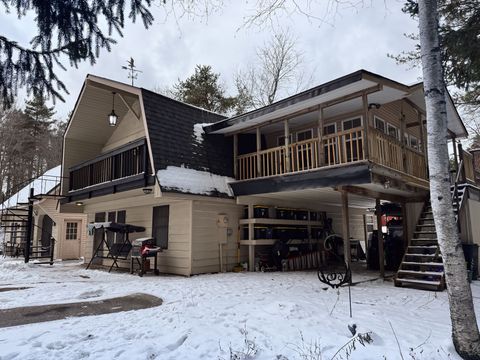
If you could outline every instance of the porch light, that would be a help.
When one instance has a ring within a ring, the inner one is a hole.
[[[372,103],[368,104],[368,109],[370,110],[376,108],[374,109],[379,109],[381,106],[381,104],[377,103]]]
[[[385,189],[389,189],[390,187],[390,180],[386,179],[388,180],[385,180],[384,184],[383,184]]]
[[[74,204],[77,206],[83,206],[83,202],[79,201],[78,201]]]
[[[151,188],[144,188],[142,189],[144,194],[147,195],[151,194],[153,191]]]
[[[112,92],[112,111],[108,116],[108,121],[109,125],[113,127],[116,126],[118,118],[114,110],[114,106],[115,92]]]

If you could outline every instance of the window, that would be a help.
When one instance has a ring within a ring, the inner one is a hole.
[[[330,135],[336,133],[336,123],[331,123],[333,124],[325,125],[323,128],[323,135]]]
[[[363,126],[362,125],[362,118],[360,117],[356,118],[355,118],[343,121],[343,131],[352,129]]]
[[[405,145],[409,145],[409,135],[406,133],[404,133],[404,143]]]
[[[298,142],[308,140],[313,138],[313,129],[307,129],[309,130],[305,130],[297,132],[297,140]]]
[[[393,137],[398,140],[399,139],[398,130],[397,128],[389,123],[387,123],[387,134],[392,137]]]
[[[126,223],[126,210],[117,210],[119,211],[101,212],[95,214],[95,222],[102,222],[109,221],[107,222]],[[119,233],[115,233],[111,231],[107,231],[107,241],[109,246],[115,243],[123,243],[124,238],[124,234]],[[103,229],[96,229],[94,236],[94,241],[97,245],[102,240],[103,234]]]
[[[164,249],[168,249],[168,245],[169,215],[169,206],[168,205],[164,206],[159,206],[153,207],[152,226],[152,237],[156,240],[156,245]]]
[[[414,149],[419,150],[419,145],[418,138],[412,135],[410,135],[410,146]]]
[[[66,240],[77,240],[78,238],[78,223],[76,222],[67,222],[66,225]]]
[[[384,120],[379,118],[375,116],[374,119],[375,124],[375,128],[382,132],[383,133],[385,133],[385,122]]]
[[[277,139],[277,145],[280,146],[284,146],[285,144],[285,136],[278,136]],[[293,141],[293,134],[290,134],[289,137],[289,143],[291,144]]]

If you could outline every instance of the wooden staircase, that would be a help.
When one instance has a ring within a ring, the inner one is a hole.
[[[412,239],[406,250],[401,264],[395,279],[395,286],[410,287],[427,290],[442,291],[445,289],[445,279],[443,262],[438,243],[430,200],[425,205],[421,215]],[[455,188],[453,185],[451,189],[455,216],[455,220],[458,222],[458,213],[461,208],[465,195],[467,184],[460,184]]]
[[[403,259],[395,279],[395,286],[402,286],[428,290],[441,291],[445,289],[444,269],[443,265],[442,256],[440,252],[430,202],[429,200],[425,205],[411,241],[405,252]]]

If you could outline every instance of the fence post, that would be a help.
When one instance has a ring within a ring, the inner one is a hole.
[[[53,265],[54,257],[55,241],[56,240],[52,237],[51,236],[50,243],[50,249],[51,253],[50,254],[50,263],[51,267]]]
[[[31,188],[29,197],[28,202],[28,215],[26,233],[25,246],[24,251],[25,263],[28,263],[30,258],[30,249],[32,237],[33,220],[33,216],[34,188]]]

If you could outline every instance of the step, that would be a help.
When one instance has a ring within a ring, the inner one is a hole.
[[[443,267],[443,263],[441,262],[416,262],[408,261],[404,261],[400,264],[403,265],[421,266],[439,266]]]
[[[423,258],[437,259],[442,260],[442,255],[440,254],[425,254],[409,253],[405,253],[405,257]]]
[[[442,270],[442,272],[424,271],[406,270],[400,269],[402,270],[398,270],[398,274],[404,275],[419,276],[443,276],[444,274]]]
[[[438,286],[437,287],[441,285],[441,281],[435,281],[423,280],[411,279],[401,278],[397,278],[396,281],[397,281],[408,284],[428,285],[436,286]]]

